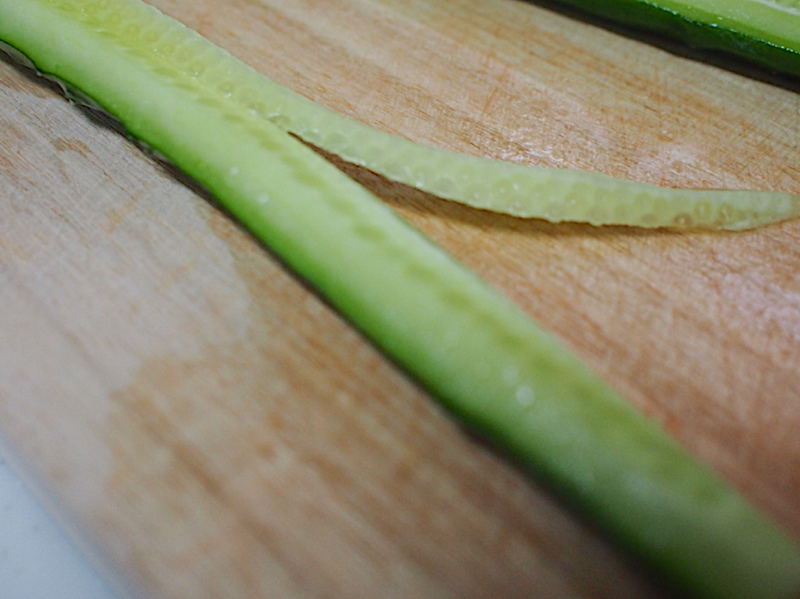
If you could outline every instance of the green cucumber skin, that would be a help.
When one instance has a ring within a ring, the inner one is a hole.
[[[569,6],[589,14],[639,30],[657,34],[686,44],[701,51],[719,52],[734,58],[741,58],[770,72],[800,77],[800,3],[797,14],[789,15],[775,10],[775,20],[782,19],[780,32],[771,30],[768,22],[759,22],[756,27],[746,19],[748,6],[758,2],[754,0],[717,0],[732,11],[740,5],[743,17],[721,21],[712,11],[692,9],[691,2],[664,0],[553,0],[555,4]]]
[[[148,48],[120,49],[113,37],[87,30],[67,9],[77,3],[40,0],[0,0],[0,38],[28,56],[40,69],[83,90],[123,122],[130,133],[155,148],[212,191],[228,209],[356,325],[466,421],[503,446],[517,460],[551,482],[554,487],[629,548],[697,597],[785,599],[800,591],[800,553],[794,541],[668,438],[658,427],[630,407],[520,311],[327,162],[275,127],[198,90],[151,57]],[[109,0],[113,5],[135,6],[139,3]],[[357,272],[346,265],[359,264]]]

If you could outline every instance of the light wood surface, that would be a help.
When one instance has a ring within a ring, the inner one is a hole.
[[[655,598],[664,591],[536,482],[470,435],[182,176],[147,157],[109,125],[66,102],[54,89],[6,62],[0,62],[0,431],[5,443],[96,556],[146,597],[191,599],[227,597],[454,597]],[[524,2],[505,0],[158,0],[153,3],[283,84],[358,120],[424,143],[521,162],[589,169],[665,185],[773,189],[800,193],[800,94],[671,54]],[[665,232],[522,221],[460,207],[345,166],[346,170],[518,303],[632,401],[800,539],[800,221],[737,234]]]

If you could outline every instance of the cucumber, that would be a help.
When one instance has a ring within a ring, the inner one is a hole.
[[[697,228],[740,230],[800,216],[800,197],[794,194],[764,191],[672,189],[610,177],[601,173],[537,167],[475,157],[423,146],[369,127],[332,112],[273,82],[240,62],[231,60],[229,56],[192,31],[174,29],[168,34],[173,51],[186,54],[182,76],[203,88],[208,97],[260,117],[316,146],[389,178],[444,198],[480,208],[517,216],[542,218],[555,222],[568,221],[648,227]],[[165,48],[163,42],[151,59],[166,65],[170,58],[163,55]],[[202,55],[203,69],[190,70],[197,58],[188,59],[192,53]],[[135,25],[115,22],[115,32],[123,33]],[[133,24],[146,16],[130,8],[129,15]]]
[[[631,406],[513,304],[308,147],[235,98],[242,92],[230,83],[245,68],[226,53],[139,0],[0,0],[0,40],[31,60],[40,71],[78,89],[118,119],[129,132],[203,184],[236,217],[344,315],[465,422],[498,443],[513,459],[551,484],[552,488],[678,587],[698,597],[734,599],[782,599],[800,591],[800,551],[795,540]]]
[[[658,34],[687,44],[702,51],[720,52],[734,58],[742,58],[768,71],[800,78],[800,0],[553,0],[558,4],[571,6],[580,10],[633,28]]]

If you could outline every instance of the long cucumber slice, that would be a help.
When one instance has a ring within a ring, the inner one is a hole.
[[[126,129],[207,187],[228,209],[357,326],[461,418],[496,441],[524,466],[530,468],[628,548],[696,597],[757,599],[788,598],[800,590],[800,550],[794,540],[622,399],[514,305],[397,216],[369,192],[236,97],[227,77],[246,71],[242,64],[139,0],[0,0],[0,40],[25,55],[43,72],[81,90],[124,124]]]
[[[181,71],[184,79],[202,87],[206,97],[262,118],[318,147],[394,180],[431,193],[439,197],[514,216],[543,218],[554,222],[569,221],[649,227],[745,229],[800,216],[800,195],[765,191],[697,190],[672,189],[610,177],[601,173],[548,168],[517,164],[461,154],[424,146],[366,126],[329,110],[273,82],[190,30],[166,24],[164,29],[149,33],[153,38],[153,60]],[[149,19],[145,6],[128,6],[125,20],[106,24],[107,30],[121,36],[143,26]]]
[[[682,41],[702,50],[717,51],[745,59],[770,71],[800,77],[800,0],[554,0],[558,3],[569,5],[585,11],[632,27],[657,33]]]

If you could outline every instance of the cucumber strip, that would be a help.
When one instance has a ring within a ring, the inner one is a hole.
[[[172,20],[137,0],[0,0],[0,39],[26,56],[42,71],[82,90],[122,122],[126,129],[207,187],[222,204],[377,344],[461,418],[498,443],[626,546],[676,584],[699,598],[783,599],[800,590],[800,551],[794,539],[680,447],[655,424],[636,411],[513,304],[396,215],[391,209],[296,139],[226,95],[225,74],[240,69],[232,58],[219,59],[220,53]],[[216,87],[194,74],[215,69],[219,74]]]
[[[389,178],[444,198],[480,208],[522,217],[537,217],[555,222],[568,221],[648,227],[701,228],[740,230],[800,216],[800,197],[794,194],[763,191],[697,190],[670,189],[611,177],[600,173],[529,166],[465,155],[420,145],[394,135],[379,131],[335,113],[273,82],[190,30],[170,24],[157,31],[142,31],[149,17],[145,6],[126,6],[126,19],[103,23],[107,35],[129,36],[133,43],[141,43],[144,35],[152,37],[153,49],[150,61],[182,73],[182,81],[202,86],[207,97],[226,104],[233,104],[298,136],[309,143]],[[96,22],[95,12],[90,11],[80,17],[87,28]]]
[[[568,5],[588,13],[638,29],[653,32],[681,41],[701,50],[715,51],[745,59],[769,71],[800,77],[800,0],[554,0],[557,4]]]

